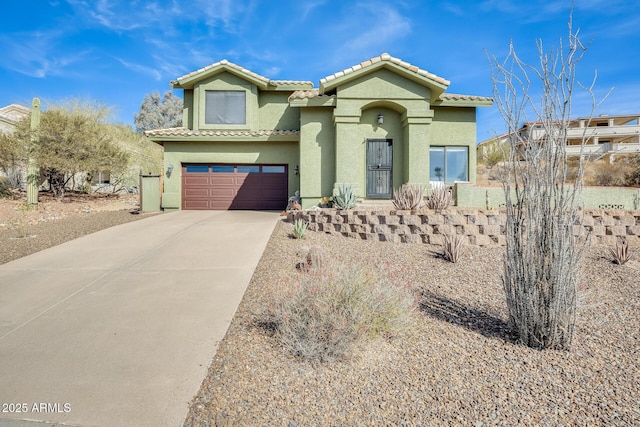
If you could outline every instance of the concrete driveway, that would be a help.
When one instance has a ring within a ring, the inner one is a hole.
[[[30,420],[76,426],[180,426],[186,416],[188,404],[199,388],[219,342],[223,338],[278,218],[277,213],[237,211],[182,211],[155,216],[102,231],[0,266],[0,425],[19,426],[31,425]]]

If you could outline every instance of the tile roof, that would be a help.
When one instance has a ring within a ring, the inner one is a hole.
[[[388,53],[384,53],[379,56],[368,60],[339,72],[333,74],[320,80],[321,85],[370,66],[380,62],[389,62],[397,65],[409,71],[428,78],[446,86],[451,82],[425,70],[423,70],[413,65],[398,58],[392,57]]]
[[[306,99],[320,97],[330,98],[332,96],[319,93],[321,92],[317,89],[312,89],[310,90],[297,90],[292,93],[289,97],[289,100],[296,99]]]
[[[242,136],[259,137],[277,135],[299,135],[299,130],[259,130],[255,131],[247,130],[192,130],[182,127],[177,127],[175,128],[159,129],[144,131],[145,135],[150,137],[161,136],[175,136],[188,137],[211,136]]]
[[[443,93],[438,97],[442,101],[492,101],[492,98],[472,95],[454,94]],[[330,97],[320,93],[319,89],[314,89],[312,90],[299,90],[295,91],[290,95],[289,100],[296,99],[303,99],[319,97]]]
[[[489,97],[478,96],[472,95],[457,94],[449,93],[442,93],[438,98],[444,101],[446,100],[461,101],[493,101],[493,99]]]
[[[177,78],[174,82],[178,84],[181,80],[185,80],[221,66],[226,66],[248,76],[261,81],[267,84],[282,85],[309,85],[313,86],[313,83],[308,81],[282,80],[272,80],[231,62],[225,59],[222,60],[189,73]]]

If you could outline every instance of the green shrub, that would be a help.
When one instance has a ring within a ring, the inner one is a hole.
[[[333,269],[311,269],[307,274],[300,274],[292,289],[284,296],[277,298],[269,312],[269,323],[275,325],[277,334],[285,348],[297,357],[314,362],[329,362],[347,357],[357,345],[377,337],[391,337],[400,333],[406,326],[410,318],[414,305],[414,299],[407,288],[396,284],[388,277],[369,274],[364,268],[356,266],[339,266]]]
[[[11,191],[11,187],[9,182],[6,178],[2,177],[0,177],[0,198],[10,197],[12,193]]]
[[[334,205],[339,209],[348,210],[346,209],[351,209],[356,206],[357,200],[357,196],[353,190],[351,184],[347,183],[343,183],[338,189],[338,194],[334,198]]]

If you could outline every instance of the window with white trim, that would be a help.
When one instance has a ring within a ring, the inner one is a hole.
[[[460,181],[464,182],[469,180],[468,166],[469,162],[469,148],[465,146],[451,146],[433,147],[430,147],[430,181],[435,182],[442,182],[449,184]]]
[[[205,124],[246,124],[246,91],[205,91]]]

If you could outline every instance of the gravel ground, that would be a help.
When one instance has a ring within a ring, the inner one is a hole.
[[[501,248],[468,248],[458,264],[450,264],[439,257],[439,246],[360,241],[311,232],[304,241],[289,239],[290,224],[279,222],[226,335],[221,342],[202,385],[189,410],[185,426],[232,425],[290,426],[344,425],[465,425],[476,426],[512,425],[588,426],[599,425],[640,426],[640,264],[637,256],[622,267],[612,263],[604,248],[590,248],[584,263],[581,302],[572,351],[537,351],[515,344],[506,324],[506,308],[500,284]],[[270,331],[260,327],[260,320],[273,295],[281,292],[295,279],[298,248],[303,245],[322,245],[333,263],[344,262],[391,269],[398,278],[411,284],[419,303],[410,329],[404,337],[371,343],[346,361],[316,366],[293,358],[283,349]],[[145,217],[131,214],[136,202],[130,199],[86,199],[81,197],[64,204],[45,198],[38,211],[25,212],[16,201],[0,199],[0,264],[101,229]]]
[[[468,248],[459,264],[443,261],[436,246],[363,241],[311,232],[303,242],[289,238],[290,224],[278,223],[224,340],[220,344],[201,388],[191,405],[185,426],[261,425],[265,426],[382,425],[557,426],[640,425],[640,285],[638,260],[634,259],[621,267],[612,263],[604,248],[590,248],[584,263],[580,311],[571,352],[533,350],[515,343],[506,324],[506,307],[500,283],[502,248]],[[260,320],[274,293],[280,293],[296,274],[296,252],[301,245],[322,245],[333,262],[361,263],[369,267],[394,268],[396,276],[410,283],[420,303],[407,336],[386,341],[373,342],[346,361],[315,366],[288,355],[270,331],[260,327]]]
[[[37,210],[25,210],[23,194],[10,199],[0,199],[0,265],[5,263],[68,241],[109,227],[144,218],[150,214],[137,215],[137,196],[116,196],[71,194],[60,201],[45,193],[40,195],[40,202]]]

